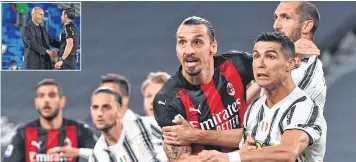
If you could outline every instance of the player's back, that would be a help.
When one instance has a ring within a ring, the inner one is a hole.
[[[304,150],[301,156],[298,157],[297,161],[319,162],[323,161],[324,154],[323,150],[326,142],[321,139],[322,130],[322,126],[325,121],[319,108],[306,93],[297,87],[287,97],[283,99],[271,108],[267,107],[266,102],[266,95],[264,95],[252,102],[246,113],[245,120],[246,125],[244,126],[243,139],[240,144],[240,148],[248,136],[250,136],[263,146],[261,147],[276,145],[280,144],[283,133],[288,130],[302,130],[309,135],[311,145]]]
[[[317,56],[312,56],[308,57],[304,57],[301,61],[301,62],[300,66],[292,71],[292,77],[294,82],[298,87],[306,92],[309,96],[313,100],[316,102],[323,112],[325,104],[327,87],[325,81],[322,62],[319,60]]]

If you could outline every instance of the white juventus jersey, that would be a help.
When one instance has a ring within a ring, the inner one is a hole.
[[[294,82],[298,87],[306,92],[312,100],[317,103],[323,113],[325,103],[326,99],[326,93],[327,87],[325,81],[322,62],[316,57],[318,56],[309,56],[311,57],[307,57],[303,58],[300,66],[292,71],[292,78]]]
[[[294,130],[292,129],[302,130],[310,136],[310,144],[298,158],[297,161],[301,162],[322,162],[324,154],[322,150],[325,150],[325,142],[321,141],[320,138],[322,134],[322,126],[325,121],[323,119],[323,115],[318,107],[304,91],[297,87],[289,94],[289,95],[271,108],[266,107],[266,95],[263,95],[251,104],[245,114],[244,123],[243,137],[240,144],[240,148],[242,147],[247,137],[250,136],[262,145],[262,147],[267,146],[277,145],[281,143],[281,138],[284,132],[288,130]]]

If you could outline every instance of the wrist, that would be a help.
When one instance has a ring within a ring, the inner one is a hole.
[[[89,158],[92,154],[93,152],[93,150],[88,148],[79,148],[78,151],[78,155],[81,157]]]
[[[59,57],[58,61],[62,61],[63,63],[64,59],[61,57]]]
[[[233,152],[231,152],[227,154],[228,156],[229,162],[241,162],[240,153],[237,151]]]

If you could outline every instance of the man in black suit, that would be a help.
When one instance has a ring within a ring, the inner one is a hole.
[[[30,22],[22,28],[22,37],[24,44],[24,56],[25,60],[24,65],[25,69],[32,70],[42,70],[53,69],[53,65],[51,57],[55,57],[58,53],[54,50],[50,50],[48,46],[52,46],[58,48],[60,47],[60,42],[50,37],[46,31],[45,28],[40,25],[44,18],[44,11],[38,7],[34,7],[31,13],[32,17]]]

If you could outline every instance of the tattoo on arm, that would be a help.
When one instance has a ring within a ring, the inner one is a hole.
[[[175,146],[169,145],[165,143],[164,142],[163,147],[165,152],[168,158],[168,161],[171,162],[172,162],[178,159],[183,155],[191,155],[192,148],[190,147],[192,146]]]

